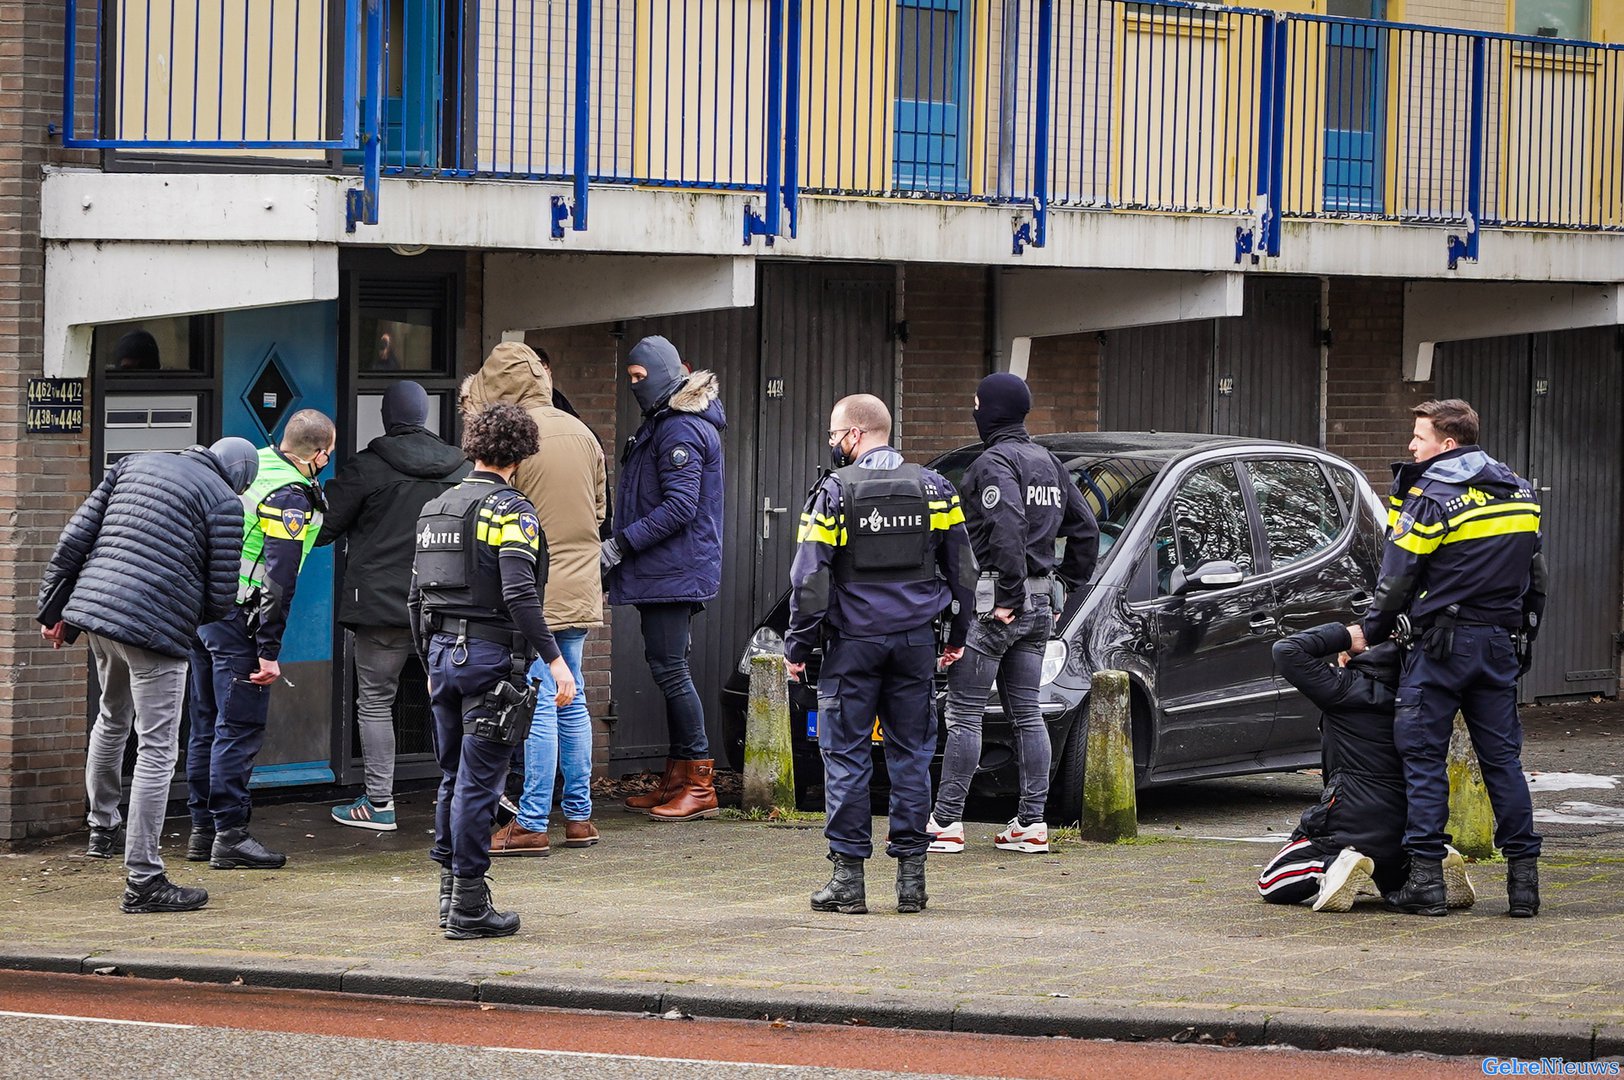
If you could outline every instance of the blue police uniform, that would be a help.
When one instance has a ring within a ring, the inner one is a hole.
[[[1538,856],[1542,839],[1534,830],[1530,795],[1520,760],[1522,733],[1516,710],[1516,681],[1526,665],[1526,650],[1537,630],[1545,599],[1544,561],[1540,551],[1540,506],[1528,483],[1477,447],[1467,445],[1418,463],[1397,463],[1389,503],[1389,529],[1376,598],[1362,625],[1368,643],[1373,646],[1393,636],[1401,613],[1408,613],[1414,639],[1406,654],[1396,702],[1394,737],[1404,763],[1408,819],[1403,845],[1413,858],[1436,861],[1446,856],[1449,785],[1445,762],[1455,711],[1464,713],[1496,817],[1496,842],[1509,861]]]
[[[546,548],[533,504],[494,473],[475,471],[456,488],[426,505],[419,521],[409,605],[414,638],[429,675],[435,754],[442,771],[430,857],[457,879],[483,879],[490,866],[489,841],[501,788],[515,746],[523,742],[532,705],[516,707],[512,716],[524,718],[510,730],[496,731],[490,726],[499,713],[500,684],[522,685],[532,650],[549,664],[561,654],[542,617],[542,591],[546,577]],[[447,905],[449,877],[442,877],[442,924]]]
[[[786,641],[787,660],[804,664],[822,641],[823,660],[818,679],[818,733],[825,768],[826,834],[831,852],[857,859],[869,858],[873,848],[869,793],[873,770],[871,733],[878,718],[891,787],[888,853],[892,858],[924,854],[929,842],[930,768],[937,737],[934,678],[937,650],[932,622],[956,600],[948,641],[950,647],[964,644],[973,603],[975,570],[959,498],[951,484],[936,472],[905,464],[897,451],[884,446],[867,451],[857,462],[818,481],[803,512],[791,575],[790,621]]]

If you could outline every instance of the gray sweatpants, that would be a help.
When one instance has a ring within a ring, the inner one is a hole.
[[[372,804],[383,804],[392,799],[397,741],[393,716],[393,704],[397,694],[401,672],[414,651],[410,630],[405,627],[375,626],[357,626],[353,628],[354,658],[357,682],[356,714],[362,748],[366,793]]]
[[[159,843],[178,754],[178,737],[187,683],[188,659],[168,656],[87,633],[101,689],[99,711],[90,735],[85,776],[91,826],[114,829],[120,822],[121,773],[125,749],[133,727],[138,740],[126,825],[125,864],[129,883],[141,885],[164,872]]]

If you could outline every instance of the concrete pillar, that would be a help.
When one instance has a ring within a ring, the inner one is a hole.
[[[1242,274],[1121,270],[1094,270],[1011,268],[1000,271],[997,291],[1000,368],[1026,378],[1031,339],[1162,323],[1242,315],[1244,279]]]
[[[1467,857],[1477,859],[1491,858],[1495,855],[1494,835],[1495,819],[1478,760],[1462,715],[1457,711],[1447,754],[1447,768],[1450,789],[1447,831],[1451,834],[1453,846]]]
[[[1430,381],[1435,343],[1589,327],[1624,324],[1624,285],[1438,281],[1412,281],[1405,285],[1403,365],[1405,381]]]
[[[795,809],[795,799],[786,660],[781,653],[754,656],[751,667],[745,746],[742,804],[744,810]]]
[[[1108,670],[1094,673],[1090,692],[1081,820],[1078,826],[1082,839],[1103,842],[1116,842],[1137,837],[1137,811],[1135,777],[1131,730],[1131,705],[1129,679],[1125,672]]]
[[[491,253],[484,260],[483,348],[487,351],[510,334],[531,330],[633,319],[733,307],[752,307],[755,302],[755,259],[748,256],[632,256],[589,254]]]

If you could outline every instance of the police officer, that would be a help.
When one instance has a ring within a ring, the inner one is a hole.
[[[1531,918],[1539,909],[1537,862],[1542,838],[1534,831],[1530,794],[1520,761],[1522,733],[1516,710],[1516,681],[1527,669],[1545,601],[1546,584],[1540,534],[1540,507],[1528,483],[1478,448],[1479,418],[1467,402],[1450,399],[1416,405],[1411,451],[1414,463],[1395,463],[1389,529],[1375,602],[1361,625],[1352,626],[1354,653],[1398,634],[1408,646],[1397,701],[1394,738],[1404,763],[1409,816],[1403,845],[1412,858],[1408,882],[1385,898],[1390,909],[1414,914],[1445,915],[1447,908],[1442,862],[1446,855],[1449,786],[1446,755],[1456,709],[1464,714],[1496,817],[1496,843],[1508,859],[1509,914]]]
[[[1049,789],[1052,746],[1038,700],[1043,657],[1060,610],[1055,593],[1074,590],[1090,581],[1098,553],[1098,526],[1076,485],[1055,455],[1033,443],[1024,423],[1032,402],[1026,382],[1014,374],[1002,372],[986,376],[977,387],[973,417],[986,449],[965,472],[967,527],[980,573],[975,612],[962,661],[950,670],[946,708],[947,741],[940,788],[928,827],[931,853],[960,853],[964,848],[963,810],[969,787],[981,760],[982,715],[995,679],[1003,708],[1016,730],[1021,798],[1016,818],[994,839],[997,848],[1028,853],[1048,852],[1045,806]],[[1066,540],[1063,560],[1056,556],[1056,537]]]
[[[548,665],[557,687],[555,702],[561,708],[573,699],[576,684],[544,620],[542,602],[547,567],[546,546],[534,508],[509,482],[518,464],[539,450],[536,422],[519,405],[493,404],[468,420],[462,445],[475,468],[459,486],[428,503],[419,519],[409,607],[415,646],[428,671],[437,760],[442,771],[430,857],[441,866],[439,919],[448,940],[506,936],[519,930],[519,915],[494,910],[486,878],[492,822],[513,747],[524,741],[536,699],[524,682],[533,649]]]
[[[836,470],[821,477],[807,500],[792,568],[791,612],[785,651],[792,677],[801,678],[812,652],[822,643],[823,659],[818,681],[819,738],[825,769],[826,830],[834,872],[830,881],[810,898],[813,910],[866,914],[863,862],[873,853],[869,790],[872,774],[872,734],[878,719],[891,786],[888,854],[898,860],[897,911],[912,914],[927,905],[924,871],[930,791],[929,767],[936,743],[934,680],[937,658],[933,620],[957,600],[942,663],[951,664],[962,655],[973,598],[975,570],[958,495],[941,475],[905,462],[888,444],[892,418],[883,402],[869,394],[840,399],[831,413],[829,445]]]

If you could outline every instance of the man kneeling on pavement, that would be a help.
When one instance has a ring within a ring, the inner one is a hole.
[[[1287,843],[1262,870],[1256,886],[1266,902],[1284,904],[1311,902],[1313,911],[1347,912],[1363,892],[1386,894],[1404,885],[1409,873],[1409,859],[1402,844],[1407,812],[1403,767],[1394,740],[1395,702],[1402,654],[1397,643],[1388,642],[1350,658],[1345,655],[1354,642],[1347,627],[1331,622],[1291,636],[1273,645],[1275,669],[1323,713],[1321,724],[1324,787],[1318,804],[1305,811]],[[1460,854],[1451,847],[1443,864],[1448,907],[1471,907],[1476,898]]]

